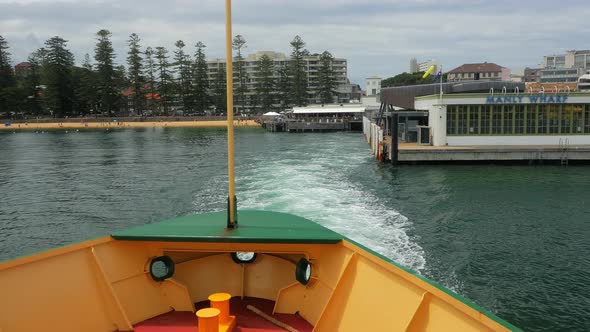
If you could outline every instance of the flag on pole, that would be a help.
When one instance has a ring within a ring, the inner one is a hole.
[[[434,80],[435,81],[439,79],[442,75],[442,69],[440,69],[436,74]]]

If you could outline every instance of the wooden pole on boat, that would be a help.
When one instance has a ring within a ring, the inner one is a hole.
[[[235,194],[234,161],[234,139],[233,116],[233,66],[232,45],[231,0],[226,0],[226,80],[227,102],[227,121],[228,143],[228,209],[227,228],[235,228],[237,225],[237,200]]]
[[[281,328],[290,332],[299,332],[298,330],[266,314],[257,308],[251,305],[247,305],[247,309],[252,311],[275,325]]]

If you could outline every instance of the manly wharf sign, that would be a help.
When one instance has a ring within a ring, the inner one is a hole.
[[[568,96],[561,94],[553,94],[549,95],[543,94],[529,94],[531,95],[507,96],[490,96],[486,97],[486,104],[559,104],[566,103]]]

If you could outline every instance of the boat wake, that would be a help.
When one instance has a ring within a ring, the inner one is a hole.
[[[424,250],[409,237],[406,231],[412,226],[406,217],[379,202],[379,198],[369,192],[363,190],[346,178],[346,171],[335,167],[354,167],[355,162],[359,163],[364,157],[358,158],[348,157],[345,165],[334,165],[334,160],[330,158],[312,158],[313,162],[297,159],[290,159],[283,156],[281,160],[270,161],[266,159],[260,163],[253,163],[248,167],[243,168],[237,182],[240,208],[267,210],[289,213],[305,217],[346,236],[355,241],[391,259],[404,266],[419,272],[425,267]]]

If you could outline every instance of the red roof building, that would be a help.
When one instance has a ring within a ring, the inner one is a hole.
[[[144,97],[148,100],[159,100],[162,98],[156,93],[146,93]],[[123,97],[129,97],[135,94],[133,88],[128,88],[124,90],[121,93]]]
[[[500,66],[494,63],[489,63],[485,62],[481,63],[464,64],[448,72],[448,81],[477,80],[502,81],[509,81],[511,72],[508,68]]]
[[[18,77],[25,77],[32,73],[32,64],[28,62],[21,62],[15,66],[15,75]]]

